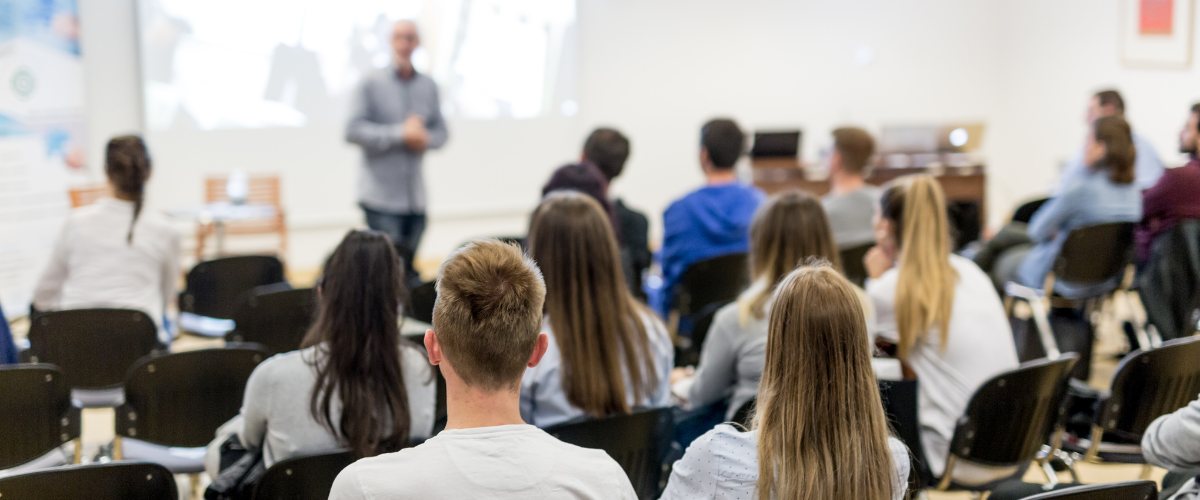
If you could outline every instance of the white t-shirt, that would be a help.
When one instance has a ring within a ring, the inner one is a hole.
[[[931,471],[937,476],[942,475],[957,419],[962,416],[974,392],[988,379],[1002,372],[1018,368],[1019,362],[1011,329],[1002,304],[989,277],[971,261],[956,255],[950,255],[950,264],[959,274],[949,326],[950,331],[945,351],[940,348],[940,334],[934,329],[911,352],[907,363],[916,374],[920,385],[918,407],[922,429],[921,436]],[[877,335],[891,342],[899,342],[896,320],[895,302],[899,270],[894,267],[876,280],[868,281],[866,289],[875,306],[877,317]]]
[[[506,425],[493,427],[446,430],[416,447],[359,461],[339,473],[332,489],[329,500],[474,499],[531,499],[634,500],[637,496],[623,469],[603,451],[587,449],[564,443],[532,425]]]
[[[130,227],[133,222],[133,202],[103,197],[94,204],[78,208],[72,211],[55,245],[48,264],[36,287],[33,302],[43,311],[100,307],[122,308],[143,311],[160,327],[160,340],[169,341],[170,337],[161,328],[168,303],[174,301],[180,266],[180,235],[163,215],[147,209],[141,211],[134,226],[132,243],[128,239]]]

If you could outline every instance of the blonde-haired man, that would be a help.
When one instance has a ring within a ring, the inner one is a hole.
[[[519,409],[520,382],[526,367],[537,366],[547,348],[548,336],[540,333],[545,287],[538,267],[516,247],[496,241],[473,242],[449,257],[440,270],[432,330],[426,331],[425,342],[431,364],[438,365],[446,381],[448,422],[445,431],[416,447],[359,461],[341,472],[333,485],[330,500],[379,500],[460,498],[521,499],[563,498],[594,499],[633,499],[637,497],[623,469],[603,451],[585,449],[561,442],[539,429],[522,421]]]

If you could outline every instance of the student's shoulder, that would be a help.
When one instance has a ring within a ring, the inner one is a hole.
[[[964,284],[979,286],[990,289],[994,286],[989,276],[973,261],[964,257],[954,254],[950,254],[950,263],[953,269],[959,274],[960,282]]]
[[[179,237],[180,233],[173,224],[166,214],[155,210],[147,210],[139,215],[139,225],[152,228],[152,230],[166,234],[173,237]]]
[[[707,432],[693,442],[688,448],[687,453],[694,456],[718,457],[724,462],[744,462],[755,458],[757,447],[757,431],[744,431],[730,424],[720,424]]]
[[[309,348],[272,355],[253,369],[254,378],[265,381],[290,377],[294,370],[303,366],[307,366],[316,354],[316,347]]]

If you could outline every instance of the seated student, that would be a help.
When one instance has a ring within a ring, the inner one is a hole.
[[[1200,139],[1200,103],[1192,106],[1186,123],[1180,133],[1180,151],[1189,155],[1190,161],[1183,167],[1166,169],[1157,183],[1143,193],[1143,217],[1136,233],[1138,261],[1144,261],[1150,258],[1152,244],[1158,236],[1167,232],[1181,220],[1200,218],[1200,196],[1195,195],[1200,192],[1200,160],[1197,156],[1198,146]]]
[[[442,264],[437,282],[438,298],[434,312],[433,329],[426,332],[425,343],[431,363],[439,366],[446,381],[448,421],[446,429],[419,446],[356,462],[338,474],[329,498],[333,500],[469,499],[631,499],[637,497],[623,469],[604,452],[562,443],[543,431],[522,421],[519,408],[520,381],[525,368],[537,366],[551,343],[547,335],[538,333],[542,324],[545,287],[536,265],[516,247],[495,241],[476,241],[458,250]]]
[[[1134,163],[1130,176],[1139,191],[1153,186],[1158,180],[1165,170],[1164,164],[1154,149],[1152,144],[1141,136],[1131,132],[1131,140],[1135,150]],[[1090,99],[1086,114],[1086,123],[1091,125],[1101,118],[1112,117],[1125,121],[1126,117],[1124,99],[1118,91],[1110,89],[1095,93]],[[1079,151],[1064,166],[1056,191],[1059,195],[1071,189],[1073,185],[1081,182],[1090,175],[1093,162],[1089,160],[1090,138]]]
[[[888,435],[888,426],[870,361],[872,350],[859,299],[851,284],[830,266],[821,265],[796,269],[780,283],[770,315],[765,366],[752,430],[743,432],[727,424],[719,425],[689,446],[683,458],[674,464],[663,499],[757,498],[762,499],[904,499],[910,461],[904,444]]]
[[[723,399],[730,400],[725,419],[731,419],[740,407],[758,394],[764,364],[768,330],[770,301],[778,283],[806,259],[813,257],[824,259],[837,266],[839,256],[823,209],[815,199],[799,190],[792,190],[770,197],[756,212],[750,230],[750,263],[755,282],[733,303],[726,305],[717,312],[701,350],[700,361],[686,393],[687,405],[692,408],[700,408]],[[672,371],[673,378],[682,378],[687,372],[684,367]]]
[[[145,312],[159,327],[160,340],[165,343],[171,338],[164,321],[168,308],[176,299],[176,287],[180,272],[180,236],[164,215],[153,212],[143,213],[144,187],[151,174],[151,160],[142,138],[135,136],[115,137],[107,144],[105,170],[115,197],[99,199],[95,204],[72,210],[51,254],[50,261],[34,291],[33,306],[42,311],[99,307],[133,309]]]
[[[974,391],[992,376],[1017,367],[1019,363],[1013,338],[1003,306],[988,277],[971,261],[950,253],[951,243],[944,195],[938,182],[930,176],[920,175],[900,179],[882,193],[876,226],[878,245],[868,253],[865,263],[871,279],[867,284],[867,293],[873,301],[877,317],[876,333],[883,340],[897,346],[897,356],[920,383],[919,408],[922,440],[931,471],[939,477],[943,472],[956,422],[963,414]],[[982,470],[980,478],[1008,475],[1012,471]],[[969,471],[965,464],[954,472],[956,479]]]
[[[558,191],[575,191],[587,195],[598,202],[613,226],[614,232],[619,229],[615,207],[607,196],[608,183],[596,165],[584,162],[564,165],[554,171],[542,190],[542,197]],[[619,244],[621,233],[615,232]]]
[[[634,296],[645,302],[646,297],[642,284],[642,276],[652,263],[652,254],[649,247],[649,227],[647,217],[642,213],[627,206],[621,198],[611,198],[616,213],[617,223],[617,238],[621,242],[622,262],[627,284]],[[609,186],[622,173],[630,152],[630,141],[620,132],[611,128],[597,128],[588,137],[583,147],[582,160],[596,166],[607,180]]]
[[[1161,467],[1173,472],[1194,476],[1200,473],[1200,398],[1171,414],[1162,416],[1153,421],[1143,435],[1141,443],[1142,451],[1147,463]],[[1200,499],[1200,479],[1193,477],[1185,482],[1174,495],[1163,500],[1193,500]]]
[[[18,351],[13,339],[8,323],[3,311],[2,307],[0,307],[0,365],[9,364],[16,364],[19,360]]]
[[[976,262],[990,273],[996,287],[1000,289],[1010,281],[1041,288],[1071,230],[1098,224],[1117,222],[1139,222],[1142,217],[1142,196],[1134,182],[1134,167],[1135,149],[1129,126],[1122,118],[1111,116],[1096,120],[1088,137],[1086,160],[1090,166],[1087,175],[1039,208],[1026,229],[1019,224],[1008,224],[976,257]],[[1055,291],[1069,298],[1083,297],[1110,286],[1105,284],[1086,287],[1059,280],[1055,285]]]
[[[880,189],[864,182],[864,172],[871,157],[874,153],[874,140],[865,130],[854,127],[843,127],[832,131],[834,141],[833,150],[829,158],[829,175],[831,192],[821,199],[839,249],[845,249],[875,242],[872,218],[878,201]]]
[[[550,339],[549,348],[539,364],[525,371],[521,384],[520,411],[525,422],[542,428],[583,417],[599,418],[614,414],[628,414],[636,407],[662,407],[670,404],[669,376],[674,357],[673,344],[661,320],[633,298],[623,282],[613,230],[597,202],[577,192],[559,192],[548,195],[535,212],[529,234],[528,247],[532,258],[539,264],[546,283],[545,314],[542,329]]]
[[[706,178],[706,185],[670,205],[664,214],[664,235],[661,257],[663,280],[661,297],[656,304],[657,310],[665,317],[672,305],[674,288],[684,272],[692,264],[707,259],[730,254],[747,252],[749,225],[755,211],[766,197],[758,188],[738,183],[734,167],[744,148],[745,135],[734,121],[727,119],[714,119],[705,124],[701,130],[701,147],[699,159]]]
[[[275,355],[256,367],[247,383],[241,414],[222,427],[215,442],[209,445],[209,474],[215,477],[216,451],[232,430],[246,448],[262,450],[264,463],[268,467],[284,459],[350,449],[362,458],[401,449],[413,438],[426,438],[432,434],[436,397],[435,379],[430,365],[418,348],[403,341],[399,332],[398,313],[402,297],[403,270],[391,240],[381,232],[350,231],[330,257],[318,286],[320,309],[315,322],[304,339],[302,350]]]

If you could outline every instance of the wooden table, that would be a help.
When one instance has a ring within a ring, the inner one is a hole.
[[[972,202],[978,204],[981,224],[986,224],[986,173],[983,165],[940,167],[910,167],[898,168],[880,167],[872,168],[865,181],[878,186],[903,176],[914,174],[931,174],[941,183],[948,202]],[[830,181],[826,178],[818,178],[794,157],[780,159],[752,159],[754,185],[770,195],[786,189],[797,188],[816,196],[822,196],[830,191]]]

